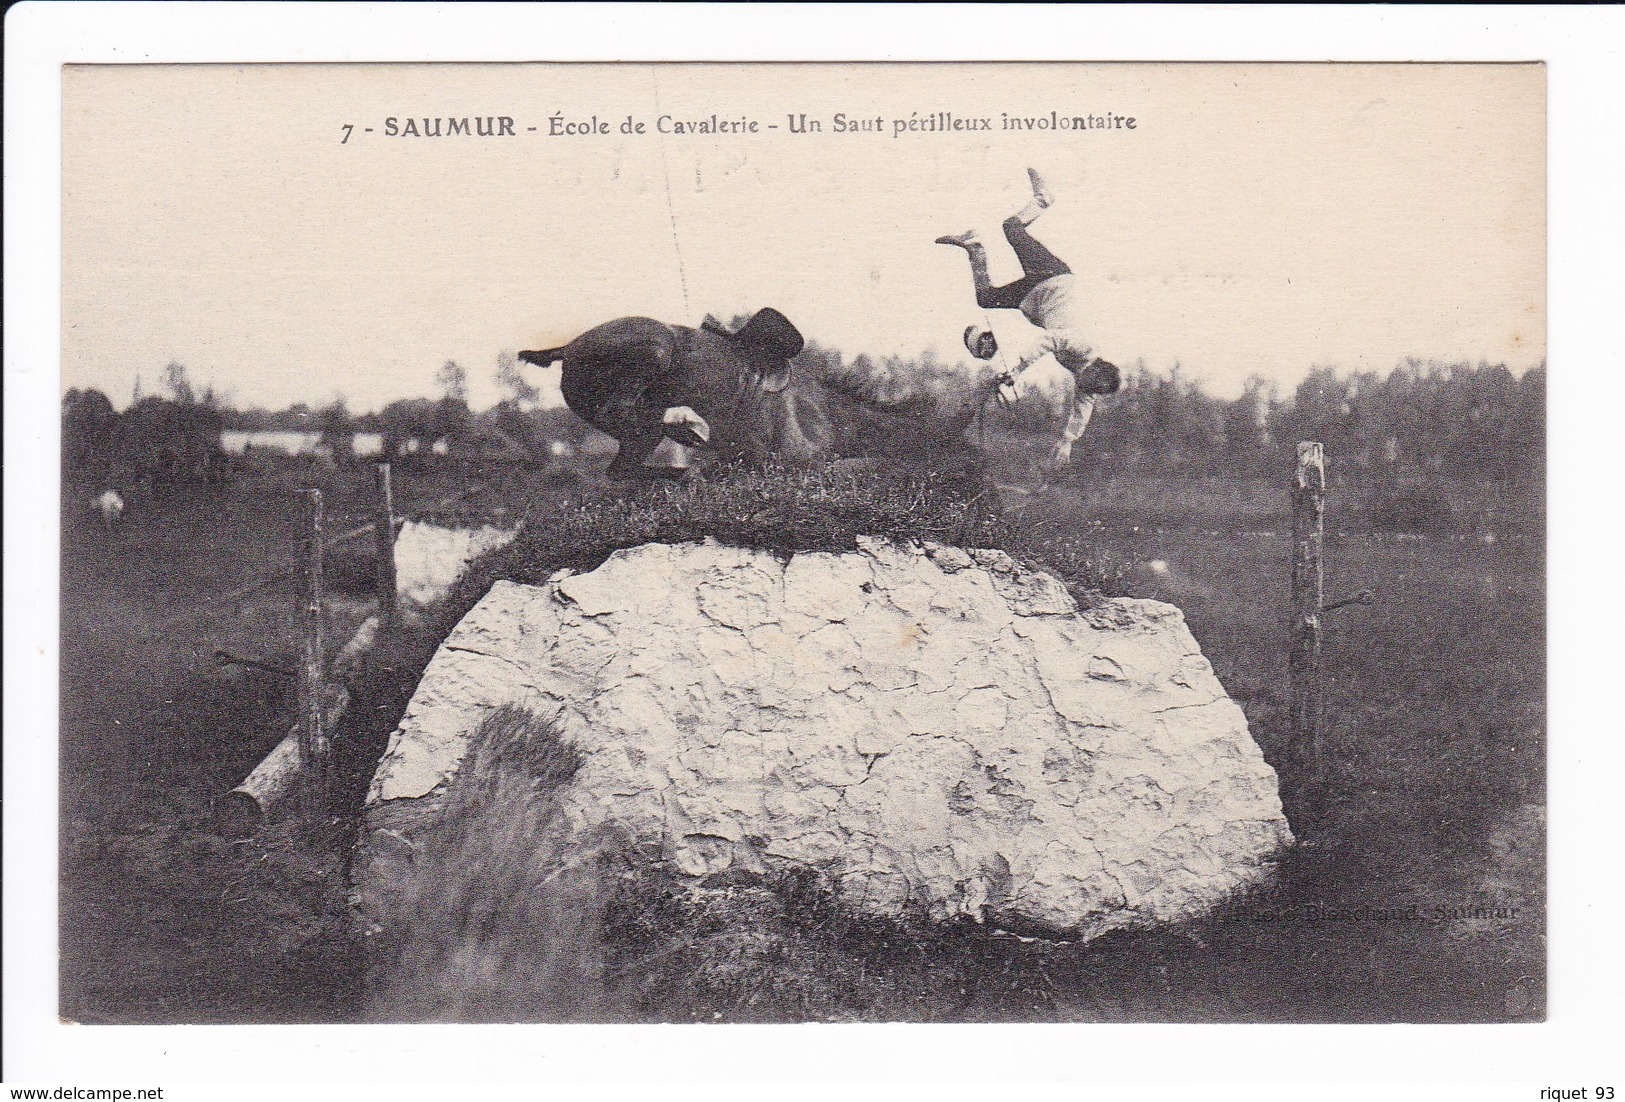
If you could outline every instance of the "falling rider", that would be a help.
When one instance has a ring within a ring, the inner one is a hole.
[[[1098,396],[1116,392],[1121,384],[1118,367],[1096,356],[1084,329],[1085,317],[1082,286],[1069,267],[1029,233],[1028,228],[1055,200],[1041,175],[1028,168],[1033,197],[1003,224],[1004,233],[1022,266],[1023,278],[996,288],[989,279],[987,251],[974,230],[938,238],[937,243],[958,246],[968,254],[978,306],[987,309],[1017,309],[1043,333],[1034,346],[1021,355],[1015,367],[1001,381],[999,400],[1008,405],[1016,399],[1015,377],[1048,353],[1075,377],[1075,401],[1052,458],[1059,467],[1070,460],[1072,446],[1086,428]],[[992,330],[973,324],[965,330],[964,343],[972,355],[990,361],[999,348]]]

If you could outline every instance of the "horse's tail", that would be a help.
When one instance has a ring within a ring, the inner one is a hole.
[[[563,353],[568,346],[561,346],[553,349],[521,351],[517,353],[517,360],[541,367],[548,367],[562,358]]]

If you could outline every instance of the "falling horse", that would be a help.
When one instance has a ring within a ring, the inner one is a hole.
[[[725,456],[759,461],[772,457],[797,466],[850,457],[887,455],[907,459],[964,448],[964,431],[996,384],[991,374],[968,389],[958,389],[946,409],[906,381],[874,379],[851,370],[818,374],[794,371],[790,362],[804,347],[803,337],[782,313],[766,307],[734,333],[709,318],[697,329],[634,316],[603,323],[560,348],[519,352],[518,359],[541,367],[562,361],[562,393],[569,408],[620,444],[608,473],[615,479],[681,478],[682,468],[644,466],[663,438]]]
[[[620,444],[608,473],[614,478],[668,478],[681,476],[681,469],[643,466],[663,437],[685,446],[761,457],[763,432],[769,420],[762,398],[783,392],[792,378],[791,360],[805,345],[797,329],[777,310],[763,309],[735,334],[710,319],[700,328],[670,325],[645,317],[622,318],[601,324],[560,348],[519,352],[519,360],[542,366],[562,361],[562,393],[569,408]]]

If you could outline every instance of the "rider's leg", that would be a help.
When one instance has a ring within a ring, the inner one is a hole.
[[[984,309],[1015,309],[1040,280],[1027,276],[1013,283],[998,287],[991,284],[986,249],[972,230],[960,235],[948,235],[937,239],[937,243],[955,245],[965,250],[970,263],[977,305]]]
[[[1028,172],[1032,189],[1032,197],[1028,202],[1014,217],[1020,220],[1024,226],[1032,223],[1054,202],[1054,198],[1045,180],[1033,169],[1029,167]]]
[[[1030,234],[1019,214],[1006,219],[1003,225],[1005,235],[1022,266],[1025,280],[1030,281],[1029,288],[1045,280],[1070,272],[1070,267]]]
[[[685,470],[671,467],[653,467],[644,465],[661,441],[661,434],[658,428],[643,427],[617,437],[619,448],[606,473],[611,480],[634,481],[675,480],[683,477]]]

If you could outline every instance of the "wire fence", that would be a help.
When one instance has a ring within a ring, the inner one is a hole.
[[[296,562],[283,569],[260,575],[254,579],[223,594],[202,596],[195,606],[149,624],[148,634],[215,613],[221,606],[284,583],[302,574],[305,568],[303,562]],[[484,482],[476,483],[422,511],[424,518],[441,517],[486,490]],[[376,538],[377,522],[368,521],[323,541],[324,550],[332,550],[364,538]],[[396,534],[406,522],[406,518],[396,517],[393,522]],[[528,508],[521,521],[528,518]]]

